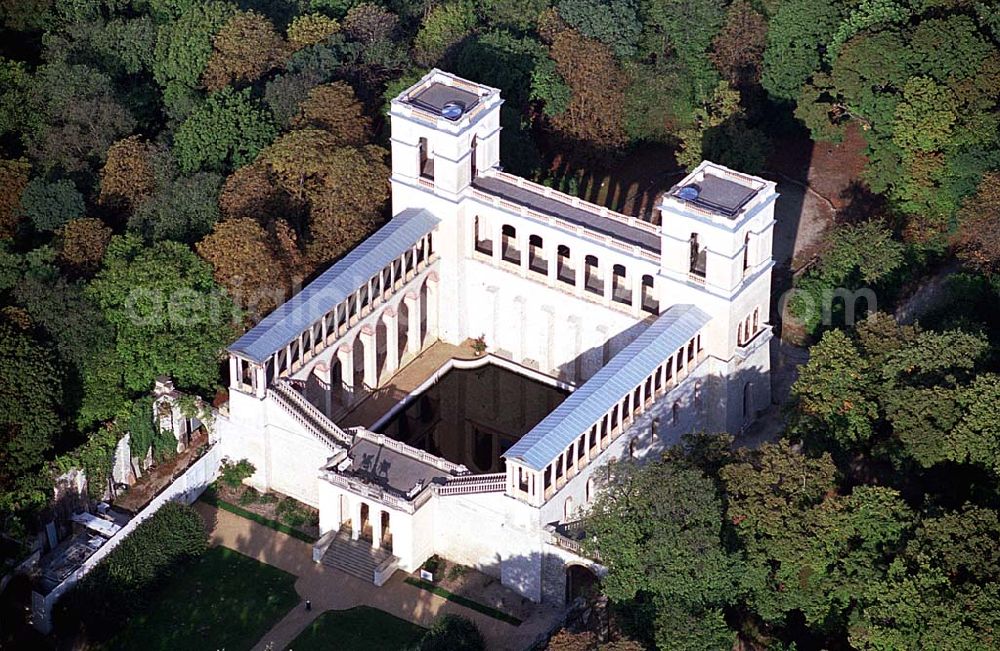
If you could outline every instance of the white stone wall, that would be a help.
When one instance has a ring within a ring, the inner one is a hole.
[[[609,359],[635,338],[646,327],[631,316],[594,302],[588,301],[476,260],[465,260],[460,294],[455,303],[444,300],[442,304],[461,304],[464,317],[464,331],[458,333],[458,340],[484,335],[489,349],[503,356],[551,375],[579,383],[588,378]]]
[[[270,398],[262,400],[234,391],[230,399],[230,418],[219,417],[217,424],[224,456],[234,460],[246,458],[257,468],[248,483],[259,491],[275,490],[314,507],[319,507],[318,473],[333,453],[328,447],[307,431]]]

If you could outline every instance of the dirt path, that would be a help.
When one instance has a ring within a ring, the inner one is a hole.
[[[945,297],[943,294],[949,277],[958,271],[960,266],[955,262],[951,262],[939,270],[933,275],[923,280],[909,296],[900,302],[894,313],[896,320],[902,324],[911,324],[925,314],[939,305]]]
[[[301,599],[254,647],[254,651],[283,651],[310,624],[322,613],[329,610],[343,610],[362,605],[370,606],[425,627],[429,626],[439,614],[455,613],[473,620],[485,637],[488,649],[519,650],[527,648],[556,621],[560,613],[557,609],[538,607],[534,615],[518,626],[513,626],[464,607],[405,583],[406,574],[399,571],[381,589],[330,567],[312,562],[312,548],[310,544],[198,501],[196,507],[209,527],[211,544],[224,546],[297,576],[295,588]],[[306,611],[304,604],[306,600],[312,601],[312,610]]]

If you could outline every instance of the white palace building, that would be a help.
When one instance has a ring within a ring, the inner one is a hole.
[[[228,414],[216,423],[226,457],[249,459],[258,469],[250,481],[257,489],[279,491],[319,509],[321,535],[313,557],[380,585],[396,570],[416,571],[432,554],[482,570],[532,601],[562,604],[595,565],[580,553],[573,526],[592,499],[609,462],[659,453],[693,430],[741,432],[770,401],[769,309],[775,184],[704,161],[658,201],[659,225],[621,214],[505,173],[500,168],[500,91],[435,70],[391,102],[392,220],[229,347],[231,384]],[[400,392],[396,378],[421,371],[441,349],[466,352],[423,371],[426,382],[414,391]],[[469,341],[483,337],[486,353],[472,356]],[[361,416],[380,404],[388,405],[374,421]]]

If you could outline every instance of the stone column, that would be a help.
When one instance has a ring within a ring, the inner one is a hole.
[[[545,256],[547,267],[547,282],[549,286],[553,286],[557,283],[558,263],[558,245],[553,246],[549,246],[545,252]]]
[[[420,354],[422,346],[420,339],[420,326],[422,317],[419,296],[412,292],[408,292],[404,298],[406,302],[408,318],[407,329],[408,327],[407,346],[408,352],[414,355]]]
[[[585,292],[586,272],[586,255],[579,251],[579,247],[576,248],[578,252],[576,256],[571,255],[570,260],[573,264],[574,268],[575,282],[575,295],[580,296]]]
[[[374,329],[370,326],[366,324],[361,329],[359,336],[363,344],[364,360],[364,372],[363,381],[366,387],[373,389],[378,387],[376,338]]]
[[[353,348],[348,345],[343,345],[336,351],[337,357],[341,366],[341,385],[338,389],[342,391],[345,404],[349,404],[352,402],[356,389],[353,385],[354,381],[354,363]]]
[[[604,275],[603,300],[606,305],[612,303],[615,276],[614,271],[614,265],[610,263],[606,265],[607,269]]]
[[[352,540],[359,540],[361,533],[362,500],[356,498],[352,498],[351,507],[351,518],[352,532],[351,534]]]
[[[637,317],[641,315],[642,307],[643,294],[642,275],[638,273],[634,273],[632,280],[632,314]]]
[[[439,288],[438,289],[439,278],[436,272],[432,271],[428,274],[426,282],[427,302],[427,329],[428,337],[436,339],[438,335],[438,321],[437,317]]]
[[[241,367],[240,360],[235,356],[230,354],[229,359],[230,389],[243,390],[241,372],[240,365]]]
[[[497,220],[493,220],[492,229],[492,237],[493,241],[492,254],[492,259],[495,266],[500,264],[502,253],[502,224]]]
[[[530,247],[530,236],[525,235],[522,228],[522,232],[519,236],[518,241],[520,260],[520,274],[522,277],[526,277],[529,269]]]
[[[398,325],[399,317],[397,312],[394,307],[389,306],[384,312],[383,320],[385,321],[386,329],[386,345],[387,349],[386,364],[386,377],[391,376],[399,367],[398,340]]]
[[[253,375],[255,382],[256,397],[259,399],[263,399],[265,397],[267,388],[266,371],[265,367],[262,365],[252,365]]]
[[[369,512],[369,516],[372,522],[372,547],[375,549],[379,549],[381,545],[382,531],[382,509],[377,507],[371,506]]]

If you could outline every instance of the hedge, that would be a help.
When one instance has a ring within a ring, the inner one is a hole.
[[[486,605],[474,601],[465,597],[458,595],[424,580],[411,577],[407,577],[404,582],[437,595],[448,600],[498,620],[517,626],[521,624],[523,620]]]
[[[206,503],[285,534],[309,544],[314,544],[318,539],[306,533],[275,520],[267,518],[220,499],[213,488],[209,487],[202,495],[200,499]]]

